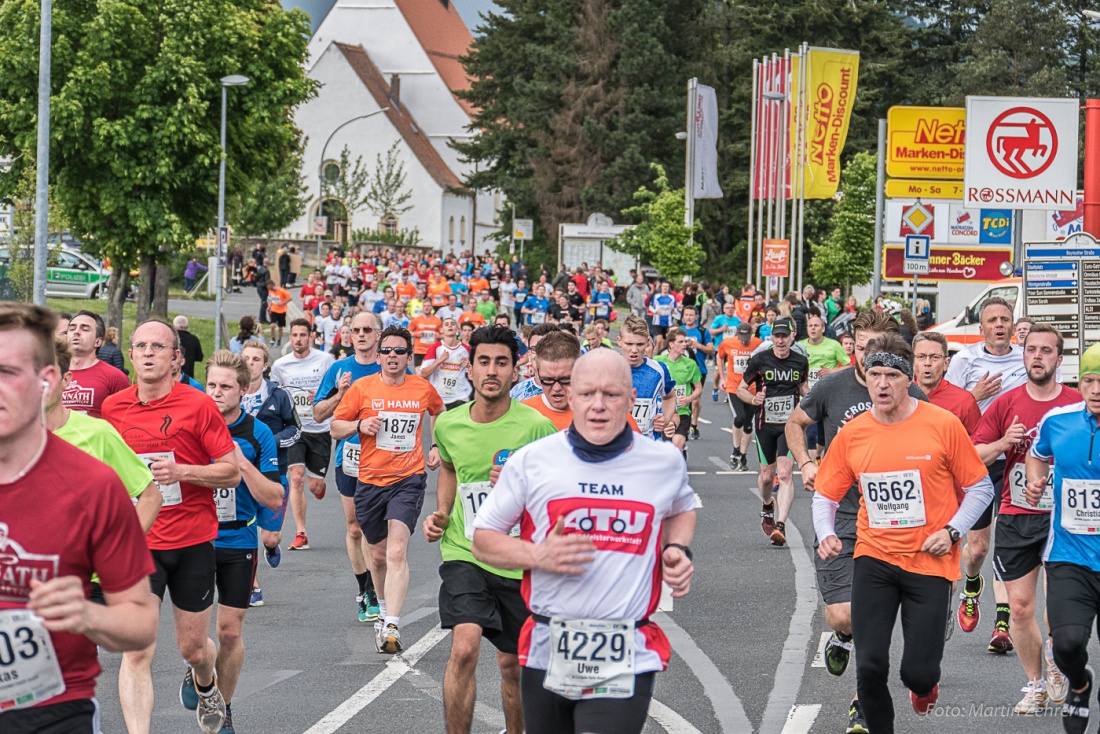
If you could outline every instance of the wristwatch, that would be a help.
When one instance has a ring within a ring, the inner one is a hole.
[[[952,544],[957,544],[961,537],[961,535],[958,530],[953,527],[947,524],[943,529],[947,531],[951,540]]]
[[[669,548],[675,548],[681,550],[684,554],[689,560],[689,561],[693,561],[693,554],[691,550],[688,546],[676,543],[667,543],[662,550],[666,550]]]

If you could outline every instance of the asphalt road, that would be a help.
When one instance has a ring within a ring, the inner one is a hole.
[[[691,595],[656,617],[672,641],[674,655],[669,670],[659,676],[647,732],[796,734],[800,732],[844,732],[854,681],[854,664],[842,678],[832,678],[816,659],[826,629],[815,584],[809,495],[798,486],[787,548],[772,548],[759,529],[755,474],[728,472],[729,408],[711,402],[709,388],[704,394],[703,439],[689,443],[689,471],[702,504],[694,547],[697,570]],[[267,606],[250,610],[245,624],[246,661],[234,704],[236,730],[245,734],[329,734],[333,732],[443,732],[442,680],[449,649],[449,636],[438,629],[437,602],[439,550],[416,534],[410,547],[411,587],[401,629],[407,652],[397,659],[374,652],[371,625],[360,624],[355,618],[355,586],[344,548],[344,520],[332,480],[326,498],[309,502],[308,523],[311,551],[288,553],[277,571],[261,563],[260,576]],[[956,630],[945,652],[939,707],[925,720],[914,715],[896,671],[902,645],[896,631],[891,676],[899,732],[1056,732],[1062,729],[1057,717],[1018,717],[1011,713],[1026,679],[1014,655],[996,657],[985,652],[994,617],[991,588],[978,631],[968,635]],[[175,648],[169,607],[164,608],[154,671],[156,698],[153,732],[197,732],[193,713],[182,709],[176,697],[185,667]],[[504,727],[492,646],[483,642],[474,732],[496,734]],[[103,654],[99,693],[105,734],[125,732],[117,697],[118,655]],[[434,508],[434,481],[431,477],[427,507]],[[290,519],[283,528],[287,542],[294,533]]]

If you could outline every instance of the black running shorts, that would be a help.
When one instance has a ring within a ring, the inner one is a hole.
[[[1046,606],[1049,626],[1052,631],[1064,626],[1077,625],[1083,626],[1087,630],[1091,628],[1100,610],[1100,575],[1088,568],[1077,564],[1062,562],[1049,562],[1045,564],[1047,580],[1047,602]]]
[[[1001,514],[997,517],[993,558],[994,572],[1001,581],[1012,581],[1022,578],[1035,569],[1041,567],[1043,550],[1047,542],[1050,529],[1051,514]]]
[[[636,734],[644,729],[655,682],[655,672],[642,673],[635,676],[634,696],[624,699],[598,698],[575,701],[545,689],[543,685],[546,671],[524,667],[521,674],[521,695],[527,734],[560,734],[566,732],[592,732],[598,734]]]
[[[686,439],[689,439],[689,432],[691,425],[691,415],[680,415],[679,416],[679,421],[675,430],[674,435],[679,435]]]
[[[98,734],[100,729],[99,708],[96,699],[82,699],[0,713],[0,731],[4,734]]]
[[[439,608],[440,624],[443,629],[451,629],[460,624],[476,624],[482,628],[482,635],[502,653],[517,654],[520,630],[528,618],[529,612],[520,592],[521,580],[500,576],[467,561],[444,561],[438,570],[442,581],[439,591]]]
[[[751,434],[754,426],[758,406],[752,404],[748,404],[739,399],[735,394],[728,394],[728,399],[734,419],[733,427],[741,429],[747,434]]]
[[[298,441],[288,449],[288,463],[290,467],[304,465],[308,476],[322,479],[326,476],[331,457],[332,447],[331,438],[329,432],[317,433],[302,432]]]
[[[257,562],[257,552],[253,549],[216,548],[216,584],[218,592],[218,603],[224,606],[239,609],[248,609],[252,588],[252,582]]]
[[[410,534],[415,533],[425,498],[426,474],[414,474],[388,486],[379,486],[357,482],[355,496],[355,511],[356,519],[368,543],[373,544],[380,543],[388,537],[388,522],[395,519],[402,522],[410,529]]]
[[[842,543],[841,553],[837,557],[827,560],[822,560],[815,551],[814,557],[818,588],[826,605],[838,604],[851,602],[851,590],[854,571],[854,562],[853,558],[855,542],[855,537],[839,536]]]
[[[155,567],[150,582],[153,593],[163,600],[166,589],[170,592],[173,605],[182,611],[198,613],[208,609],[213,605],[216,570],[216,557],[213,542],[206,542],[178,549],[151,551]]]
[[[772,465],[776,463],[777,457],[790,455],[783,426],[775,427],[768,425],[757,430],[757,440],[758,452],[761,465]]]

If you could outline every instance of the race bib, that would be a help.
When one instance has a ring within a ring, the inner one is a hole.
[[[1100,480],[1087,480],[1063,478],[1061,492],[1061,524],[1064,529],[1073,534],[1084,535],[1100,535]]]
[[[437,391],[444,403],[448,403],[460,397],[460,393],[459,384],[461,380],[461,373],[452,374],[444,373],[441,366],[440,375],[437,384]]]
[[[878,529],[905,529],[926,525],[925,503],[920,471],[913,469],[889,472],[862,473],[859,480],[870,527]]]
[[[631,620],[569,620],[555,617],[549,622],[550,640],[550,658],[543,685],[545,689],[572,700],[603,698],[630,698],[634,693],[635,676],[634,669],[635,623]]]
[[[547,312],[540,311],[536,311],[536,312],[529,314],[530,318],[530,323],[536,325],[544,323],[546,320]]]
[[[596,314],[598,317],[605,318],[609,315],[609,306],[605,303],[602,302],[596,305]]]
[[[657,315],[663,317],[667,317],[671,315],[672,309],[671,305],[658,305],[655,310]]]
[[[491,281],[490,279],[490,288],[491,290],[495,290],[499,288],[500,282],[500,281],[496,279],[492,279]]]
[[[63,693],[66,688],[50,633],[44,628],[41,618],[26,609],[0,610],[0,712],[34,706]]]
[[[376,445],[380,449],[401,453],[412,452],[416,447],[421,417],[421,413],[413,413],[384,411],[377,414],[382,418],[382,424],[376,436]]]
[[[464,532],[466,539],[472,541],[474,532],[474,523],[477,513],[492,490],[491,482],[464,483],[458,486],[458,495],[462,505],[464,520]],[[509,533],[514,537],[518,537],[520,532],[518,524]]]
[[[808,372],[808,385],[812,388],[820,378],[820,368],[811,368]]]
[[[764,405],[765,409],[765,422],[769,424],[785,424],[789,419],[793,411],[795,404],[793,395],[785,396],[765,397]]]
[[[1011,467],[1009,474],[1010,503],[1014,506],[1030,510],[1052,511],[1054,507],[1053,498],[1053,470],[1048,475],[1047,482],[1038,504],[1034,507],[1028,503],[1025,495],[1027,482],[1025,464],[1017,463]]]
[[[434,331],[423,330],[420,335],[420,342],[424,344],[431,344],[435,343],[438,334]]]
[[[648,435],[652,431],[655,414],[655,402],[653,398],[636,399],[632,409],[632,414],[641,432]]]
[[[687,398],[689,394],[689,386],[682,384],[677,384],[674,389],[678,401],[682,400]]]
[[[166,507],[178,505],[182,503],[182,490],[180,485],[177,481],[169,485],[162,485],[154,479],[154,483],[162,495],[162,506]],[[139,454],[139,458],[141,458],[146,465],[151,471],[153,461],[157,459],[166,458],[175,461],[174,451],[169,451],[165,452],[158,452]]]
[[[735,374],[743,375],[747,367],[750,357],[749,355],[737,355],[733,361]]]
[[[341,464],[341,468],[345,476],[354,477],[358,478],[359,472],[360,456],[361,444],[346,441],[343,446],[341,452],[342,459]]]
[[[308,391],[294,391],[293,398],[295,410],[301,420],[313,421],[313,397]],[[326,342],[328,338],[326,334]]]
[[[237,519],[237,511],[236,488],[220,488],[214,490],[214,496],[216,504],[217,518],[219,523],[232,522]]]

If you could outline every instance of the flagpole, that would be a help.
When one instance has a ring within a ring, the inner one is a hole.
[[[695,163],[695,155],[696,133],[694,121],[694,113],[697,103],[697,78],[691,78],[688,82],[686,121],[686,128],[687,136],[685,150],[685,226],[689,228],[689,235],[688,246],[693,245],[694,203]]]
[[[804,264],[804,230],[806,199],[805,194],[806,172],[806,138],[807,122],[809,115],[809,98],[808,94],[809,74],[809,58],[810,52],[808,43],[803,42],[802,47],[802,53],[800,65],[800,82],[799,89],[801,112],[801,129],[799,151],[802,164],[799,173],[800,182],[799,189],[800,200],[799,205],[798,240],[799,261],[798,282],[799,292],[802,288],[802,272]]]
[[[754,209],[756,205],[757,182],[756,177],[757,173],[756,169],[757,119],[758,76],[759,62],[754,59],[753,66],[752,103],[750,133],[750,156],[748,224],[747,238],[746,283],[754,281],[752,269],[754,245],[753,239],[754,229]]]
[[[756,267],[756,282],[762,283],[762,242],[764,235],[764,226],[767,191],[766,187],[767,169],[767,163],[765,157],[766,149],[764,134],[767,130],[766,117],[766,111],[763,101],[766,61],[760,60],[760,96],[754,103],[758,109],[758,127],[757,132],[759,143],[759,156],[757,160],[757,165],[759,169],[759,187],[757,200]]]
[[[788,101],[789,95],[790,49],[785,49],[780,86],[778,90],[782,95],[778,102],[779,111],[778,118],[778,134],[779,138],[778,155],[779,185],[777,202],[779,209],[778,240],[787,239],[787,204],[788,182],[789,140],[789,112]]]

